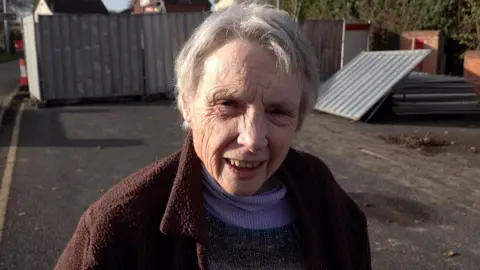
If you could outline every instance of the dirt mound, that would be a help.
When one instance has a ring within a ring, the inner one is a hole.
[[[379,135],[379,138],[383,140],[388,143],[392,144],[401,145],[409,148],[426,150],[431,148],[448,146],[452,144],[451,142],[435,137],[428,135],[423,136],[413,135],[405,135],[395,136],[387,135],[389,136]]]

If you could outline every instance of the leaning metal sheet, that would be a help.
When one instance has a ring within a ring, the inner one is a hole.
[[[392,88],[401,80],[410,73],[430,54],[431,50],[405,50],[403,51],[380,51],[364,52],[360,54],[323,84],[319,90],[318,97],[314,108],[320,111],[358,121],[379,102],[392,92]]]

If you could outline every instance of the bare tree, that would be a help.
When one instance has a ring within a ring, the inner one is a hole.
[[[290,0],[290,9],[291,7],[290,13],[294,20],[298,22],[299,16],[305,3],[305,0]]]
[[[305,6],[306,1],[304,0],[280,0],[280,8],[288,12],[292,18],[296,21],[298,21],[299,17],[302,12],[302,10]],[[276,5],[276,0],[270,0],[269,3],[273,5]]]

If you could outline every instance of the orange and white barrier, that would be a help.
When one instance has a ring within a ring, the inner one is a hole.
[[[22,57],[19,62],[20,62],[20,81],[19,79],[20,88],[28,88],[28,78],[25,63],[25,61]]]

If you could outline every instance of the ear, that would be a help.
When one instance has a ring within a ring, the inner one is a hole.
[[[180,100],[180,101],[182,105],[183,111],[183,115],[184,121],[190,124],[191,122],[192,115],[191,112],[191,103],[187,102],[185,95],[181,95]]]

